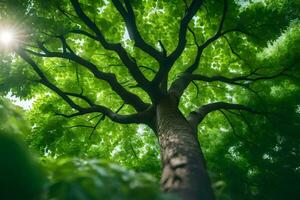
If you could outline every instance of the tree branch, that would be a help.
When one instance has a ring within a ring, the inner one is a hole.
[[[118,0],[112,0],[112,2],[123,18],[125,22],[130,38],[134,40],[135,42],[135,46],[147,53],[154,58],[159,62],[165,58],[162,53],[157,50],[147,43],[144,40],[140,34],[140,33],[136,24],[136,20],[134,12],[131,4],[129,0],[125,0],[124,3],[125,1],[126,10],[123,6],[122,3]]]
[[[50,82],[42,71],[38,66],[23,50],[19,49],[15,51],[19,56],[29,64],[31,65],[34,70],[38,75],[40,77],[40,81],[39,82],[47,87],[53,91],[57,94],[67,103],[74,109],[78,110],[78,111],[82,110],[82,107],[81,107],[68,97],[68,95],[63,92],[56,86]]]
[[[220,75],[212,76],[210,77],[198,74],[194,74],[186,73],[182,75],[176,80],[173,82],[168,92],[179,98],[181,97],[184,91],[191,82],[194,81],[214,82],[217,81],[229,84],[241,86],[253,92],[249,86],[251,83],[262,80],[269,80],[285,75],[285,72],[290,68],[285,68],[283,69],[279,72],[273,75],[266,76],[260,75],[256,73],[260,68],[258,68],[249,73],[249,74],[236,77],[229,78],[224,76],[218,76]]]
[[[141,123],[149,125],[148,124],[150,116],[148,115],[150,115],[148,111],[146,111],[139,113],[124,115],[118,114],[114,112],[110,109],[106,107],[99,105],[94,105],[96,106],[85,108],[83,108],[79,111],[72,114],[65,114],[57,113],[55,114],[61,116],[65,117],[70,118],[77,116],[79,116],[92,113],[101,113],[109,118],[114,122],[116,122],[122,124],[133,124],[131,123],[139,124]]]
[[[150,120],[151,117],[148,115],[152,114],[149,108],[146,111],[134,114],[126,115],[120,115],[114,112],[110,109],[104,106],[94,104],[91,100],[84,96],[79,94],[64,92],[56,86],[50,82],[42,71],[39,67],[26,53],[26,52],[21,49],[16,49],[16,53],[31,66],[41,79],[40,83],[44,85],[50,89],[58,95],[70,106],[78,112],[68,115],[64,114],[55,113],[58,115],[70,118],[73,117],[87,114],[92,113],[101,113],[106,116],[110,118],[112,121],[124,124],[139,123],[143,123],[147,124]],[[73,101],[69,96],[73,96],[78,97],[88,102],[88,103],[91,106],[86,108],[80,106]]]
[[[225,34],[231,32],[229,31],[224,31],[222,34],[222,31],[224,24],[226,16],[228,9],[228,4],[227,0],[224,0],[223,11],[223,12],[219,25],[218,29],[215,34],[215,35],[206,40],[201,46],[197,45],[198,47],[196,58],[194,62],[191,66],[186,69],[185,73],[193,73],[197,67],[198,67],[201,55],[204,49],[210,44]]]
[[[209,77],[198,74],[186,75],[186,78],[191,80],[195,80],[209,82],[219,81],[222,82],[235,85],[239,85],[244,86],[242,85],[247,85],[250,83],[261,80],[268,80],[276,78],[280,76],[285,75],[284,72],[285,72],[290,68],[284,68],[279,72],[273,75],[265,76],[261,75],[257,75],[256,72],[257,70],[252,71],[252,72],[247,75],[243,75],[243,76],[229,78],[224,76],[215,76]]]
[[[248,145],[258,146],[254,143],[255,142],[250,141],[242,136],[236,133],[236,131],[234,127],[234,125],[231,121],[229,117],[224,111],[220,110],[219,110],[223,115],[229,124],[232,130],[233,135],[244,143]]]
[[[78,0],[70,0],[74,9],[76,13],[82,20],[96,35],[95,37],[89,33],[80,31],[82,33],[91,38],[93,38],[100,42],[105,49],[115,51],[129,71],[132,77],[138,82],[139,86],[149,94],[152,99],[155,94],[155,92],[152,88],[150,83],[139,69],[137,65],[128,54],[125,49],[124,49],[120,43],[111,43],[106,40],[103,34],[94,22],[85,14],[81,8],[79,3]]]
[[[173,63],[174,63],[184,50],[186,43],[186,35],[188,27],[189,22],[191,21],[193,17],[200,8],[203,2],[200,0],[193,0],[190,6],[188,7],[184,17],[183,18],[180,25],[179,32],[178,41],[176,49],[170,54],[169,58],[172,64]]]
[[[89,138],[90,140],[92,136],[95,131],[102,120],[103,121],[105,119],[105,115],[102,115],[98,120],[97,122],[93,127],[91,132],[89,136]]]
[[[92,102],[92,100],[85,96],[81,94],[74,93],[68,92],[64,92],[65,95],[79,98],[83,100],[91,106],[92,106],[96,105]]]
[[[186,41],[186,36],[189,22],[190,22],[200,8],[203,2],[202,0],[193,0],[191,4],[187,9],[185,15],[181,21],[179,29],[178,38],[178,42],[176,47],[174,51],[167,57],[167,61],[163,63],[162,64],[157,74],[153,80],[152,81],[153,84],[156,85],[160,84],[162,80],[166,79],[166,78],[174,63],[180,56],[185,48],[187,40]]]
[[[223,36],[225,39],[232,53],[236,56],[241,60],[242,60],[241,56],[235,51],[230,43],[228,38],[225,36]]]
[[[99,70],[98,69],[94,64],[76,55],[73,51],[69,52],[52,52],[47,49],[43,44],[39,43],[39,48],[45,53],[37,53],[37,52],[26,49],[24,50],[36,56],[43,57],[54,57],[67,59],[77,63],[89,70],[95,77],[101,80],[105,81],[111,86],[112,90],[116,92],[125,102],[131,105],[138,111],[142,111],[147,109],[149,105],[145,104],[138,96],[132,93],[127,90],[118,82],[116,77],[114,74],[110,73],[106,73]],[[64,45],[67,45],[66,41]],[[69,45],[68,48],[70,49]]]
[[[229,110],[242,110],[256,114],[262,114],[244,105],[231,103],[221,102],[213,102],[215,103],[211,103],[204,105],[197,109],[193,111],[188,115],[187,120],[195,129],[197,126],[206,116],[208,114],[211,112],[222,109]]]
[[[190,29],[187,25],[187,29],[192,33],[194,40],[195,43],[197,47],[197,53],[194,61],[193,64],[188,67],[184,72],[184,74],[192,74],[197,68],[200,62],[201,56],[204,49],[211,43],[216,40],[223,35],[229,31],[222,33],[222,32],[228,8],[228,4],[227,0],[224,0],[223,11],[223,12],[219,25],[218,29],[215,34],[215,35],[210,38],[201,45],[198,44],[195,34],[192,29]],[[174,81],[171,85],[169,92],[175,95],[176,95],[179,99],[188,85],[189,85],[190,81],[183,77],[180,77],[180,78]]]

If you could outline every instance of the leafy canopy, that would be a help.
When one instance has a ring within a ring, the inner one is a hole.
[[[128,24],[116,6],[116,1],[80,1],[80,6],[88,18],[97,25],[108,43],[120,43],[122,48],[127,52],[128,57],[120,57],[119,52],[114,50],[107,50],[107,44],[78,15],[78,10],[68,1],[24,1],[12,0],[3,4],[5,12],[1,13],[1,19],[7,23],[19,22],[23,19],[21,28],[27,34],[22,47],[31,60],[41,69],[48,81],[64,92],[71,94],[67,97],[81,107],[88,107],[89,103],[77,94],[85,95],[94,103],[105,107],[120,115],[129,115],[146,110],[156,103],[156,91],[171,92],[180,99],[179,109],[186,115],[202,106],[214,102],[224,102],[243,105],[266,115],[255,115],[242,110],[216,109],[204,119],[198,127],[199,137],[204,150],[215,188],[220,199],[285,199],[289,193],[291,198],[299,196],[299,125],[299,58],[300,46],[299,1],[280,0],[276,1],[203,1],[198,11],[191,17],[182,37],[181,28],[188,8],[192,8],[194,1],[130,1],[135,15],[135,23]],[[158,160],[159,150],[152,130],[144,125],[121,125],[110,122],[115,120],[107,114],[89,113],[69,119],[56,114],[72,115],[77,109],[71,105],[46,83],[38,84],[41,77],[16,55],[1,59],[0,77],[1,83],[1,92],[4,96],[10,91],[15,95],[24,99],[35,98],[35,105],[26,115],[32,124],[31,133],[26,136],[31,147],[43,154],[60,157],[77,156],[84,158],[98,157],[116,161],[132,168],[158,174],[159,164]],[[63,56],[73,53],[93,65],[81,63],[73,57]],[[170,66],[160,63],[161,57],[168,57]],[[116,85],[126,89],[127,97],[122,96]],[[95,71],[101,71],[100,78],[95,75]],[[136,96],[127,102],[129,94]],[[150,47],[141,45],[144,40]],[[133,121],[146,124],[151,127],[148,122]],[[134,68],[128,67],[128,61]],[[50,52],[60,53],[54,55]]]

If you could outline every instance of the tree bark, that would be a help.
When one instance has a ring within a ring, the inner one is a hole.
[[[193,129],[179,110],[177,103],[177,99],[168,97],[158,103],[157,108],[157,114],[156,118],[157,122],[157,130],[161,151],[161,157],[163,168],[161,179],[161,186],[163,191],[165,192],[174,194],[184,200],[213,200],[214,198],[213,192],[211,186],[210,180],[206,171],[205,162],[197,136],[197,131]]]

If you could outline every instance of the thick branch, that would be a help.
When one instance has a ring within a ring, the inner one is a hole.
[[[128,54],[125,49],[124,49],[120,43],[111,43],[106,40],[103,34],[94,22],[85,14],[81,8],[79,3],[78,0],[71,0],[72,5],[75,10],[75,11],[82,21],[96,34],[96,38],[102,45],[105,49],[115,51],[119,56],[121,60],[128,69],[132,77],[138,82],[139,86],[143,89],[152,97],[154,96],[154,91],[152,90],[150,82],[148,81],[140,70],[136,63]],[[89,34],[86,32],[81,32],[83,33],[93,39],[93,35]]]
[[[199,64],[201,55],[204,49],[213,42],[218,39],[225,34],[230,32],[232,31],[226,31],[222,32],[222,31],[224,24],[228,8],[228,4],[227,0],[224,0],[223,11],[221,19],[219,25],[218,29],[214,35],[205,41],[202,45],[198,46],[196,58],[193,64],[189,67],[187,69],[185,72],[186,73],[193,73],[197,68]]]
[[[114,122],[120,123],[123,124],[130,124],[134,123],[138,124],[142,123],[147,124],[149,123],[148,117],[149,119],[149,112],[144,111],[144,112],[134,114],[124,115],[118,114],[114,112],[110,109],[106,107],[99,105],[94,105],[96,106],[81,109],[81,110],[70,115],[57,113],[57,115],[58,115],[70,118],[72,117],[79,116],[92,113],[101,113],[109,118]]]
[[[188,7],[184,17],[183,18],[180,24],[178,36],[178,41],[177,45],[175,49],[168,57],[166,62],[161,65],[159,71],[155,77],[152,81],[154,85],[158,85],[167,75],[172,67],[174,63],[180,56],[185,48],[187,40],[186,41],[186,36],[189,22],[190,22],[200,8],[202,4],[202,0],[193,0],[190,6]]]
[[[189,123],[195,128],[196,128],[199,123],[205,118],[205,116],[211,112],[222,109],[229,110],[242,110],[257,114],[261,114],[260,113],[244,105],[238,104],[229,103],[223,102],[217,102],[213,103],[210,103],[202,106],[196,110],[192,111],[188,116],[187,118]]]
[[[256,72],[258,70],[255,70],[249,74],[247,75],[236,77],[229,78],[224,76],[215,76],[209,77],[198,74],[187,75],[186,78],[192,80],[197,80],[201,81],[210,82],[218,81],[230,84],[236,85],[240,85],[242,86],[250,83],[253,82],[261,80],[268,80],[276,78],[283,75],[288,69],[289,68],[284,68],[284,69],[277,73],[273,75],[265,76],[261,75],[257,75]]]
[[[68,95],[63,92],[56,86],[50,82],[42,71],[38,66],[23,50],[20,49],[16,51],[19,56],[29,64],[30,64],[36,73],[37,73],[40,78],[40,83],[44,85],[53,91],[57,94],[67,103],[74,109],[78,110],[82,110],[82,108],[78,105],[71,99],[68,96]]]
[[[49,51],[46,47],[41,44],[39,44],[39,46],[44,53],[43,54],[35,52],[30,50],[25,50],[28,52],[34,55],[42,57],[53,57],[62,58],[74,61],[87,69],[92,73],[93,73],[95,77],[101,80],[105,81],[111,86],[112,90],[116,92],[125,102],[131,105],[138,111],[142,111],[147,109],[148,105],[143,102],[138,96],[130,92],[123,87],[117,80],[115,75],[111,73],[107,73],[99,71],[97,67],[92,63],[82,58],[71,52],[53,52]]]
[[[189,74],[193,77],[192,73],[198,68],[202,54],[205,48],[213,42],[215,41],[226,34],[232,32],[243,32],[238,29],[231,29],[226,31],[225,31],[217,34],[210,38],[200,46],[197,45],[197,53],[194,62],[185,70],[183,74]],[[172,83],[170,88],[169,91],[171,93],[176,94],[179,99],[187,87],[192,79],[190,80],[187,79],[187,77],[181,76]]]
[[[147,53],[154,58],[159,62],[163,59],[164,59],[163,54],[144,41],[144,40],[140,34],[140,33],[136,24],[136,20],[135,15],[133,9],[129,0],[125,0],[125,2],[126,10],[123,6],[122,3],[118,0],[112,0],[112,2],[123,18],[125,22],[130,38],[134,40],[135,42],[135,46]]]
[[[173,82],[169,90],[169,93],[171,93],[177,97],[180,98],[184,91],[191,82],[194,81],[214,82],[217,81],[229,84],[241,86],[246,88],[249,89],[249,84],[257,81],[264,80],[269,80],[285,75],[285,73],[288,69],[289,68],[285,68],[279,72],[273,75],[266,76],[257,74],[256,72],[260,69],[259,68],[246,75],[230,78],[223,76],[218,76],[218,75],[210,77],[198,74],[192,74],[186,73],[184,74],[179,78]]]
[[[88,97],[81,94],[74,93],[70,92],[64,92],[65,95],[69,96],[76,97],[83,100],[91,106],[94,106],[95,105],[92,100],[88,98]]]
[[[147,124],[150,120],[151,117],[149,116],[151,112],[148,110],[136,114],[126,115],[121,115],[114,112],[110,109],[104,106],[94,104],[90,99],[80,94],[71,93],[65,92],[60,89],[48,80],[45,75],[39,67],[22,49],[19,49],[15,52],[30,65],[41,79],[40,82],[41,83],[50,89],[58,95],[69,105],[74,109],[78,111],[70,115],[62,114],[57,114],[66,117],[73,117],[87,114],[92,113],[101,113],[109,118],[113,121],[119,123],[125,124],[136,123],[143,123]],[[90,107],[85,108],[80,106],[73,101],[69,96],[77,97],[84,100],[88,103]]]
[[[224,3],[222,16],[219,25],[218,29],[214,35],[203,43],[202,45],[199,45],[196,39],[195,32],[194,34],[193,30],[187,27],[188,29],[192,34],[194,38],[194,41],[197,47],[197,53],[194,61],[184,72],[184,74],[192,74],[197,68],[200,62],[201,57],[203,52],[206,47],[214,41],[221,37],[223,35],[232,31],[226,31],[222,33],[222,31],[224,24],[228,8],[228,4],[227,0],[224,0]],[[188,85],[189,85],[190,81],[183,77],[180,77],[180,78],[174,81],[171,86],[169,92],[176,95],[179,99]]]
[[[184,50],[186,43],[186,34],[188,29],[188,25],[190,21],[191,21],[193,17],[202,5],[202,1],[200,0],[193,0],[190,6],[188,7],[184,17],[181,22],[180,26],[179,31],[178,41],[176,49],[170,54],[169,58],[171,61],[171,63],[174,63]]]

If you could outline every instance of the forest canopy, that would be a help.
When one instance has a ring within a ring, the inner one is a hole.
[[[3,199],[125,199],[242,200],[295,199],[300,196],[300,52],[300,1],[278,0],[176,0],[172,1],[158,0],[106,0],[102,1],[84,0],[0,0],[0,118],[0,183]],[[24,109],[24,102],[29,102],[30,106]],[[8,101],[23,105],[23,109]]]

